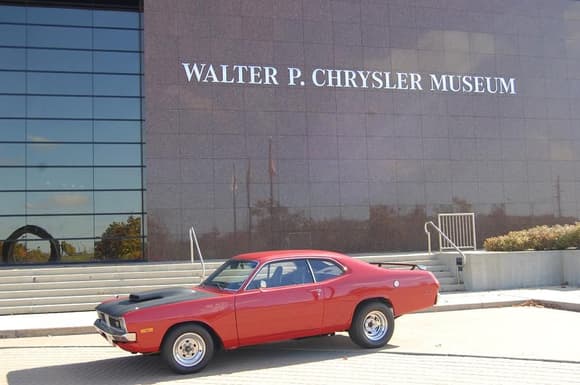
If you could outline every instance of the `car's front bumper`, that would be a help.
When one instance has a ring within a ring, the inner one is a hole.
[[[124,330],[109,326],[106,322],[101,319],[97,319],[94,324],[94,326],[96,329],[109,343],[114,344],[118,342],[137,342],[136,333],[129,333]]]

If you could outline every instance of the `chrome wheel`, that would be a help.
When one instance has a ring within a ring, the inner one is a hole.
[[[173,357],[177,363],[185,367],[192,367],[200,363],[203,359],[206,353],[206,345],[204,339],[198,333],[185,333],[178,337],[173,344]]]
[[[363,326],[364,332],[369,341],[379,341],[387,334],[388,330],[388,322],[386,317],[384,313],[379,311],[370,311],[365,317],[363,322]]]

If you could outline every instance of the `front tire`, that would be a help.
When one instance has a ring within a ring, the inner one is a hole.
[[[166,337],[162,345],[161,354],[164,360],[173,371],[180,374],[186,374],[198,372],[204,368],[210,361],[214,353],[214,341],[207,329],[202,326],[194,324],[180,326],[170,331]]]
[[[359,307],[354,315],[349,334],[350,338],[358,345],[364,348],[379,348],[385,346],[391,338],[393,334],[395,324],[393,312],[391,308],[382,302],[370,302]]]

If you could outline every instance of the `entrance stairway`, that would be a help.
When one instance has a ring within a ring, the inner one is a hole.
[[[0,315],[85,311],[92,310],[100,302],[116,295],[124,295],[134,292],[155,289],[170,286],[190,286],[201,282],[202,271],[199,263],[129,263],[112,265],[80,265],[48,267],[38,266],[0,268]],[[432,271],[441,283],[441,291],[453,291],[464,290],[464,286],[458,283],[455,274],[448,271],[446,266],[439,261],[436,256],[424,253],[399,255],[381,254],[373,254],[357,255],[357,257],[370,262],[397,262],[420,264]],[[220,265],[222,261],[207,261],[206,266],[206,275],[208,275]]]

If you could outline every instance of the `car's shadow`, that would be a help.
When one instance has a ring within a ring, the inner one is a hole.
[[[7,376],[8,385],[21,385],[40,384],[47,385],[110,384],[121,385],[154,384],[159,382],[192,378],[197,378],[288,366],[298,364],[338,359],[346,359],[356,356],[375,353],[376,350],[363,349],[353,344],[347,336],[337,335],[332,337],[320,337],[263,345],[235,350],[218,352],[208,366],[200,373],[183,376],[177,375],[169,370],[159,355],[142,356],[138,355],[88,362],[20,370],[9,372]],[[395,345],[389,345],[381,349],[395,349]]]

